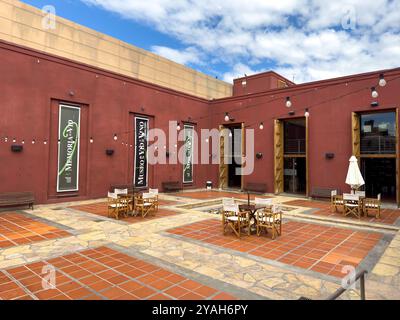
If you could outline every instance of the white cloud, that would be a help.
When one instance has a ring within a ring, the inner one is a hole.
[[[199,53],[197,49],[192,47],[189,47],[183,50],[183,51],[170,48],[162,46],[152,46],[151,51],[161,56],[181,64],[199,64],[199,66],[202,62],[199,58]]]
[[[180,41],[187,49],[180,51],[155,45],[153,51],[180,63],[189,64],[225,63],[232,66],[232,71],[224,74],[222,78],[229,80],[234,77],[266,70],[256,70],[255,64],[273,65],[276,71],[290,78],[296,75],[296,82],[315,80],[349,74],[399,66],[400,56],[400,0],[339,0],[335,1],[315,0],[292,0],[278,1],[252,0],[244,3],[240,0],[204,0],[200,1],[184,0],[80,0],[90,5],[94,5],[119,14],[123,17],[144,23]],[[356,27],[348,30],[348,26]]]
[[[246,75],[248,76],[259,73],[264,71],[266,70],[254,70],[248,66],[242,63],[238,63],[233,66],[232,71],[224,73],[223,76],[223,80],[229,82],[233,82],[233,79],[242,77]]]

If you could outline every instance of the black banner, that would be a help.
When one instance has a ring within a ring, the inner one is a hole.
[[[184,128],[184,153],[183,174],[183,183],[192,183],[193,181],[193,139],[194,127],[189,125],[185,125]]]
[[[57,192],[61,192],[78,191],[79,187],[79,154],[80,122],[80,108],[66,105],[59,105],[59,118],[58,151],[58,164],[57,187]]]
[[[149,119],[140,117],[135,117],[135,141],[134,174],[134,183],[135,187],[140,188],[144,188],[148,186],[148,141]]]

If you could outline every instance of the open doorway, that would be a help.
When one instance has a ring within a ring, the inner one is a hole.
[[[361,168],[365,182],[365,189],[367,197],[376,198],[380,192],[383,201],[396,202],[396,158],[362,158],[361,161]]]
[[[238,189],[242,189],[242,176],[240,170],[242,166],[243,142],[243,129],[242,124],[234,124],[230,125],[221,127],[221,131],[223,129],[227,130],[227,141],[223,138],[221,138],[220,149],[221,154],[220,173],[220,179],[219,184],[220,188]]]
[[[242,175],[240,174],[240,170],[242,166],[241,162],[242,158],[242,125],[237,125],[229,127],[228,128],[230,132],[229,137],[230,141],[228,151],[229,149],[229,157],[232,159],[228,165],[228,187],[233,188],[240,189],[242,186]]]
[[[307,194],[307,168],[306,145],[306,118],[299,118],[297,119],[284,120],[283,127],[284,139],[284,180],[284,192],[298,194]]]
[[[286,157],[284,161],[284,191],[288,193],[299,194],[306,194],[306,157]]]

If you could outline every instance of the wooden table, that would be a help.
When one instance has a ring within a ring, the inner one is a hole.
[[[135,197],[138,193],[136,192],[134,193],[122,194],[118,194],[118,197],[126,200],[129,201],[128,206],[128,210],[127,214],[132,213],[134,212],[135,208]]]
[[[242,204],[244,205],[239,205],[239,210],[242,211],[248,211],[250,214],[250,219],[251,231],[255,231],[256,219],[256,212],[259,210],[265,209],[267,207],[265,206],[257,206],[253,204]]]

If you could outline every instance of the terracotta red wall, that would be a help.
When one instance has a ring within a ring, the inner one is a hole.
[[[134,144],[134,113],[150,117],[150,128],[157,127],[168,131],[168,120],[187,120],[190,116],[196,124],[196,130],[209,127],[208,112],[208,101],[155,86],[115,75],[98,70],[1,43],[0,48],[0,89],[1,103],[0,134],[0,192],[27,191],[35,191],[37,203],[66,200],[57,198],[56,192],[58,105],[60,101],[80,105],[82,110],[80,160],[80,189],[77,196],[70,200],[101,197],[105,196],[110,184],[131,182],[133,178],[133,148],[122,146],[122,141]],[[182,165],[158,165],[149,167],[149,186],[161,188],[161,182],[171,180],[182,181]],[[196,165],[194,169],[195,183],[186,187],[204,187],[209,177],[209,166]],[[24,151],[20,153],[13,153],[10,149],[14,136],[19,144],[25,139]],[[115,153],[111,158],[105,154],[105,149],[114,149]],[[114,133],[120,133],[117,143],[113,139]],[[90,136],[94,138],[94,144],[89,143]],[[8,143],[3,142],[6,135],[9,139]],[[37,140],[34,146],[31,142],[33,138]],[[44,139],[48,141],[47,145],[42,144]],[[75,95],[70,95],[71,90]]]
[[[348,166],[348,161],[352,153],[351,128],[351,112],[375,111],[398,108],[400,101],[399,89],[400,85],[400,69],[385,73],[385,77],[389,82],[385,88],[377,87],[379,94],[379,99],[372,99],[370,87],[378,85],[379,73],[349,77],[328,82],[318,82],[307,85],[302,85],[282,90],[276,90],[248,97],[227,98],[213,102],[211,108],[213,113],[212,126],[216,127],[225,123],[224,118],[225,112],[229,112],[230,116],[238,123],[243,122],[255,130],[255,143],[254,158],[256,153],[262,152],[264,156],[261,160],[255,159],[255,169],[253,174],[244,178],[245,183],[249,182],[266,183],[270,193],[274,192],[274,143],[273,139],[274,127],[274,119],[284,119],[304,116],[305,108],[310,108],[309,127],[309,181],[310,191],[313,186],[320,187],[336,187],[346,190],[350,189],[345,183]],[[293,105],[289,110],[285,105],[287,95],[292,97]],[[336,158],[329,160],[325,159],[325,153],[334,153]],[[372,108],[370,103],[374,100],[379,101],[380,107]],[[213,175],[218,175],[218,167],[213,166]],[[296,111],[294,116],[287,115],[290,110]],[[264,130],[259,129],[260,122],[264,122]]]
[[[279,81],[285,82],[287,86],[291,86],[295,84],[276,73],[272,71],[262,73],[253,75],[246,77],[235,79],[233,85],[233,96],[239,96],[251,94],[259,93],[274,89],[280,88]],[[241,83],[244,81],[247,82],[245,86]]]
[[[351,112],[396,109],[399,105],[400,79],[389,81],[400,76],[400,69],[385,72],[385,77],[389,82],[385,88],[379,88],[379,108],[371,108],[372,101],[370,87],[377,84],[379,73],[374,73],[296,86],[245,96],[209,101],[72,62],[0,42],[0,111],[0,192],[34,191],[38,203],[104,197],[110,184],[129,183],[133,180],[133,148],[123,146],[122,142],[133,144],[134,114],[149,116],[151,128],[157,127],[168,131],[168,121],[193,119],[197,131],[203,128],[217,128],[224,123],[225,112],[229,112],[238,124],[242,122],[255,129],[255,154],[261,152],[265,156],[260,160],[255,159],[255,169],[253,174],[244,178],[245,182],[261,182],[267,184],[269,192],[274,192],[273,119],[304,116],[305,107],[310,109],[309,128],[309,187],[340,187],[343,191],[348,189],[344,182],[347,173],[348,161],[352,153],[351,142]],[[81,154],[80,169],[80,190],[76,197],[67,199],[58,199],[55,189],[57,162],[57,127],[58,105],[60,101],[80,105],[82,110]],[[182,164],[149,166],[149,186],[161,188],[162,181],[182,181]],[[194,172],[195,182],[186,188],[203,188],[207,180],[213,181],[214,187],[218,185],[219,165],[195,165]],[[23,153],[12,153],[10,148],[13,137],[19,144],[23,138],[25,142]],[[289,116],[285,103],[286,96],[292,96],[294,116]],[[113,157],[106,156],[105,149],[115,149]],[[324,159],[327,152],[336,154],[333,160]],[[113,141],[114,133],[119,133],[118,142]],[[260,122],[264,122],[264,131],[258,128]],[[94,144],[89,143],[89,137],[94,137]],[[31,144],[31,138],[36,138],[36,145]],[[8,143],[4,143],[4,136],[8,136]],[[44,139],[48,141],[47,145],[42,144]]]

